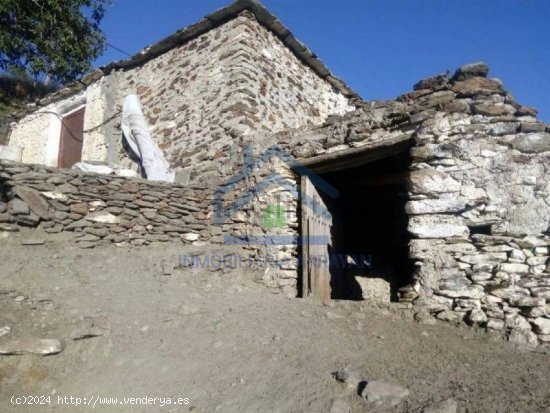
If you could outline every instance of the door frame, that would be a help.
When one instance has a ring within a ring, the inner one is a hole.
[[[65,141],[66,137],[64,133],[63,134],[65,125],[64,120],[82,111],[82,126],[84,130],[85,105],[82,105],[62,116],[60,120],[61,126],[60,131],[60,135],[58,155],[58,167],[62,167],[59,164],[61,160],[63,154]],[[82,153],[83,145],[81,145],[80,154],[80,158],[82,158]],[[74,136],[73,134],[74,139],[79,140]],[[81,144],[84,138],[82,135],[82,139]]]
[[[58,167],[59,159],[59,153],[61,140],[62,118],[71,114],[86,106],[87,100],[86,92],[83,93],[58,104],[48,111],[48,125],[46,129],[46,143],[45,164],[54,167]],[[84,126],[86,123],[86,119],[84,119]]]
[[[302,270],[302,287],[301,294],[304,298],[312,296],[327,302],[331,297],[330,248],[332,244],[331,230],[332,226],[332,216],[318,189],[312,182],[307,175],[302,175],[300,179],[300,194],[302,234],[301,234],[302,260],[301,266]]]

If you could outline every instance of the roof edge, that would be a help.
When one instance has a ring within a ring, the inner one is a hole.
[[[149,61],[213,29],[218,27],[235,18],[242,12],[247,10],[253,13],[257,21],[273,33],[302,62],[353,103],[364,100],[341,79],[333,75],[323,62],[306,46],[295,37],[286,26],[261,3],[257,0],[236,0],[230,4],[211,13],[196,23],[181,29],[152,45],[146,47],[128,59],[116,61],[100,67],[85,75],[80,79],[66,85],[61,89],[43,98],[35,103],[28,104],[27,109],[14,114],[14,118],[20,118],[42,106],[45,106],[80,92],[96,81],[116,70],[128,70],[144,64]]]

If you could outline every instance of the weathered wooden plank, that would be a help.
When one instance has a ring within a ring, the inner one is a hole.
[[[296,165],[301,165],[317,173],[331,172],[360,166],[403,152],[408,151],[412,145],[413,141],[410,135],[403,135],[398,137],[379,142],[374,145],[368,145],[361,147],[347,149],[327,154],[323,154],[315,157],[302,159],[297,160]]]

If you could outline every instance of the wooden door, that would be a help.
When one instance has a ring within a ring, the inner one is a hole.
[[[332,247],[331,229],[332,225],[332,216],[318,191],[307,176],[301,176],[301,203],[302,225],[302,298],[312,296],[325,301],[331,298],[330,252]]]
[[[84,117],[85,108],[82,108],[62,118],[59,154],[58,161],[58,167],[63,168],[69,168],[81,160],[82,153]]]

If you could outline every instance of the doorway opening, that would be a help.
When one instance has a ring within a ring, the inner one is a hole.
[[[409,256],[409,247],[410,235],[407,230],[408,217],[405,211],[405,205],[408,199],[407,179],[411,162],[409,151],[406,150],[363,165],[318,174],[320,177],[339,191],[339,196],[334,199],[319,191],[319,195],[330,212],[330,241],[320,249],[326,250],[331,262],[325,277],[310,277],[310,283],[322,280],[330,280],[330,298],[350,300],[398,301],[397,294],[399,289],[411,283],[414,268]],[[303,277],[308,277],[308,269],[304,268]],[[314,275],[321,270],[313,269]]]
[[[85,107],[82,107],[62,117],[60,136],[60,140],[58,160],[58,168],[70,168],[76,163],[81,161],[83,145],[83,134]]]

